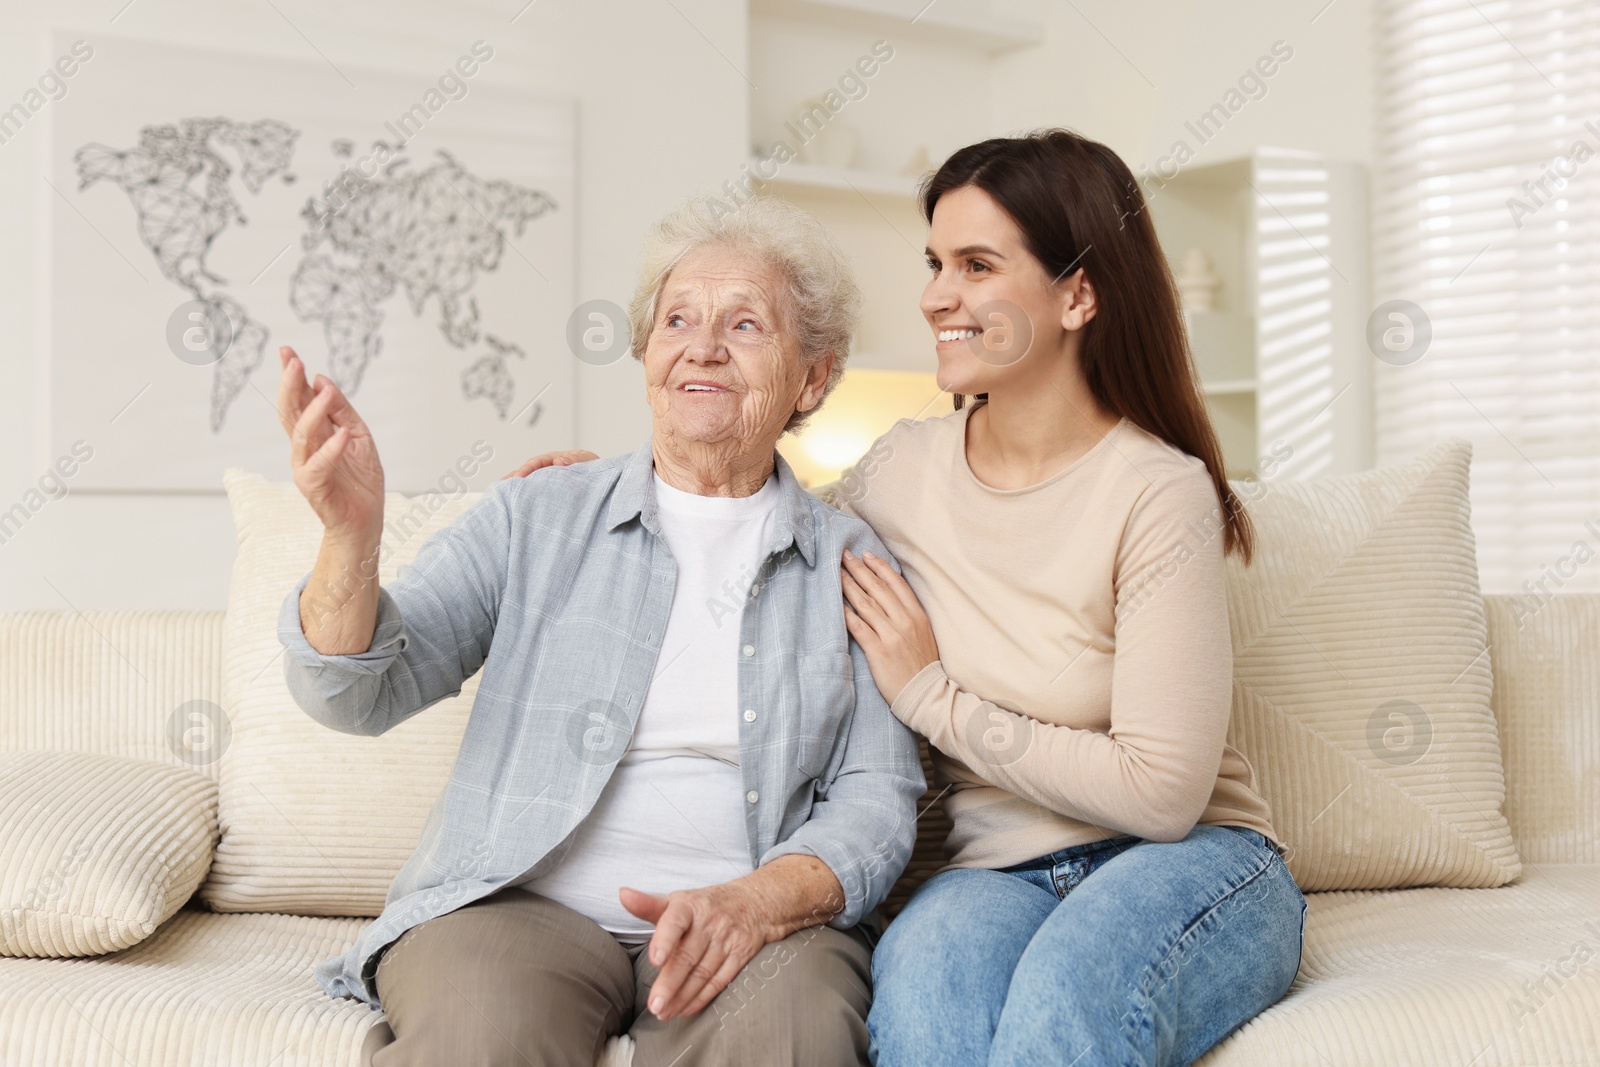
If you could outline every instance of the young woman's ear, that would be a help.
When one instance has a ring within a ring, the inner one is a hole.
[[[1097,310],[1096,293],[1085,269],[1079,268],[1056,284],[1061,293],[1061,323],[1064,329],[1071,331],[1082,329],[1085,324],[1094,317]]]

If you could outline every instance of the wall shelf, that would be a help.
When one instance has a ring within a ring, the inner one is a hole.
[[[760,184],[782,188],[874,193],[916,200],[920,179],[891,173],[855,168],[842,168],[793,161],[782,166],[777,176],[769,180],[757,179]],[[753,172],[757,161],[752,161]]]
[[[1202,391],[1209,396],[1250,394],[1255,392],[1258,384],[1254,378],[1242,379],[1220,380],[1202,383]]]
[[[894,39],[919,39],[940,44],[966,46],[991,56],[1041,43],[1045,34],[1040,25],[996,16],[964,0],[852,0],[751,0],[752,13],[870,30]]]

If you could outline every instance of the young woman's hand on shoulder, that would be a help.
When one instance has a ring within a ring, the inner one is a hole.
[[[869,552],[859,558],[846,549],[843,558],[842,586],[846,602],[845,612],[848,631],[862,648],[881,694],[891,705],[910,680],[926,666],[940,658],[930,620],[907,581],[885,561]]]

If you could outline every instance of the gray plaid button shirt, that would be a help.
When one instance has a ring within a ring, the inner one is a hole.
[[[337,731],[376,737],[461,688],[481,666],[484,672],[451,776],[425,823],[418,846],[391,884],[383,910],[345,954],[318,963],[315,976],[329,995],[379,1004],[374,981],[378,953],[408,929],[559,864],[571,831],[589,813],[623,753],[657,665],[676,580],[676,566],[659,531],[649,441],[632,454],[497,482],[453,523],[430,537],[396,581],[379,588],[376,629],[368,652],[324,657],[303,636],[298,605],[309,571],[283,600],[278,626],[289,690],[311,718]],[[846,907],[828,924],[841,929],[857,924],[880,903],[910,858],[917,800],[924,788],[914,735],[891,715],[843,621],[839,562],[844,547],[893,559],[865,523],[831,509],[802,490],[785,460],[776,457],[780,499],[764,565],[744,594],[738,676],[740,723],[740,757],[750,858],[755,867],[792,852],[817,856],[843,885]]]

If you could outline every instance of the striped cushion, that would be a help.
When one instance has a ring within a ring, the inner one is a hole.
[[[1400,465],[1308,482],[1237,485],[1258,532],[1257,557],[1248,569],[1228,556],[1228,580],[1235,663],[1234,705],[1229,741],[1247,757],[1272,811],[1274,827],[1289,847],[1289,867],[1303,890],[1377,889],[1427,885],[1478,887],[1502,885],[1516,876],[1521,864],[1504,814],[1505,785],[1495,719],[1490,706],[1491,671],[1468,499],[1470,443],[1455,437]]]
[[[122,950],[147,938],[188,900],[208,873],[217,832],[216,783],[194,770],[124,757],[60,751],[37,751],[0,755],[0,955],[44,957],[89,956]]]
[[[949,790],[948,785],[938,787],[927,739],[918,736],[919,755],[927,787],[917,803],[916,835],[912,855],[905,870],[890,890],[882,907],[885,919],[892,919],[900,912],[911,895],[941,867],[947,862],[944,846],[951,830],[951,821],[944,808],[943,799]]]
[[[479,680],[469,679],[464,689],[376,739],[334,732],[307,717],[288,692],[276,628],[281,603],[294,585],[314,564],[323,528],[293,483],[272,481],[241,469],[229,469],[224,478],[239,541],[225,620],[222,691],[232,739],[222,755],[219,802],[223,836],[201,898],[215,912],[272,911],[305,915],[378,916],[390,884],[415,847],[430,807],[446,785]],[[378,580],[391,583],[430,535],[448,524],[483,494],[474,491],[451,499],[438,492],[412,498],[388,493]]]

